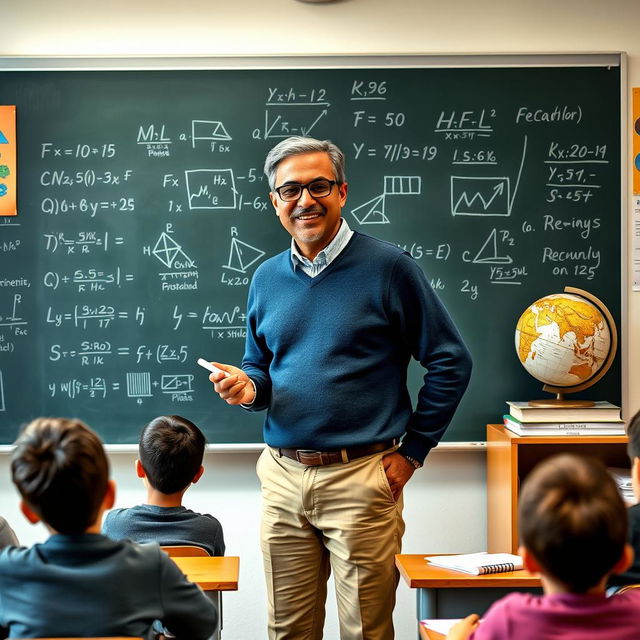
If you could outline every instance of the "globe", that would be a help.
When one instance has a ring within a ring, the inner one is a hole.
[[[515,346],[519,360],[529,374],[545,384],[544,390],[556,393],[559,401],[567,393],[582,390],[590,386],[602,377],[611,364],[617,348],[617,335],[611,314],[595,296],[579,289],[566,287],[565,292],[548,295],[535,301],[522,314],[517,323],[515,334]]]

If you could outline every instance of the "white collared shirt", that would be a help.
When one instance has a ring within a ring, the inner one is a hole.
[[[302,269],[304,273],[313,278],[323,271],[342,251],[346,247],[354,232],[349,227],[345,219],[341,217],[341,224],[339,229],[332,241],[323,249],[317,254],[313,261],[311,261],[300,253],[293,238],[291,242],[291,257],[295,271],[298,266]]]

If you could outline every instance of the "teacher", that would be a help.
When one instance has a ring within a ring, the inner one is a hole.
[[[281,223],[293,238],[289,249],[265,261],[256,271],[249,290],[247,336],[242,368],[215,363],[232,375],[210,374],[217,393],[228,403],[254,411],[267,410],[264,426],[265,449],[257,464],[263,497],[261,540],[268,592],[270,640],[313,640],[322,639],[328,574],[334,572],[341,640],[388,640],[394,637],[392,618],[398,577],[393,556],[401,551],[403,487],[444,433],[467,386],[471,369],[470,355],[449,316],[414,260],[399,247],[352,230],[340,215],[348,196],[343,153],[331,142],[293,136],[280,142],[269,152],[265,164],[272,204]],[[413,411],[407,387],[407,368],[412,356],[427,370]]]

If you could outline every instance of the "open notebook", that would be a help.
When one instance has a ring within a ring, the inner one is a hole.
[[[507,553],[493,553],[481,552],[478,553],[455,555],[426,557],[426,559],[432,565],[476,575],[490,574],[518,570],[523,568],[522,560],[520,556]]]
[[[456,623],[460,621],[460,617],[455,619],[429,619],[421,620],[420,624],[425,627],[446,636],[450,630]]]

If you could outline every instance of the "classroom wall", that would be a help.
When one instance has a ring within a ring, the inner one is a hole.
[[[190,488],[185,497],[185,505],[197,511],[211,512],[220,520],[223,526],[228,555],[240,555],[240,590],[224,595],[224,640],[266,639],[266,598],[259,545],[260,490],[254,470],[258,452],[225,454],[212,453],[206,454],[205,465],[206,471],[199,483]],[[403,551],[410,553],[432,551],[437,553],[477,551],[485,549],[485,503],[483,453],[463,452],[432,453],[429,465],[414,477],[405,497],[407,527]],[[7,455],[0,455],[0,511],[12,524],[21,542],[28,545],[46,539],[47,535],[43,525],[29,525],[19,512],[16,492],[7,480],[10,474]],[[114,453],[111,457],[113,475],[118,486],[117,506],[131,506],[143,500],[144,490],[141,481],[135,477],[134,468],[135,455]],[[415,636],[415,594],[404,583],[399,586],[395,617],[398,640],[412,640]],[[339,636],[334,596],[331,588],[325,634],[326,640],[336,640]]]
[[[450,53],[627,51],[629,86],[640,86],[640,4],[635,0],[484,0],[463,0],[446,2],[430,0],[344,0],[325,5],[288,0],[189,0],[180,3],[173,0],[112,0],[100,4],[81,0],[2,2],[2,31],[0,56],[151,55],[216,55],[374,53]],[[225,639],[265,638],[265,603],[258,544],[259,490],[254,470],[257,453],[207,453],[205,477],[187,493],[187,507],[215,513],[224,525],[229,553],[241,556],[240,591],[225,596]],[[463,552],[483,549],[486,543],[485,472],[483,451],[434,451],[426,467],[415,475],[406,491],[406,521],[404,552]],[[9,472],[7,455],[0,455],[0,513],[8,517],[26,544],[46,537],[42,526],[30,527],[18,513],[15,493],[7,481]],[[142,488],[133,473],[133,454],[112,454],[111,459],[119,489],[118,505],[128,506],[141,500]],[[415,595],[403,584],[399,586],[396,613],[397,637],[402,640],[414,638]],[[640,294],[629,293],[624,320],[628,353],[637,353],[640,342]],[[640,367],[625,356],[625,365],[629,363],[626,389],[628,414],[640,408]],[[333,605],[325,628],[328,640],[339,637]],[[498,421],[503,407],[496,407]]]

